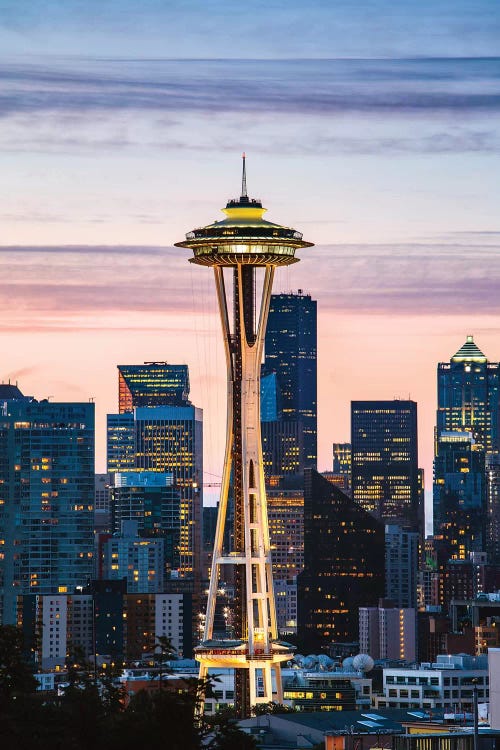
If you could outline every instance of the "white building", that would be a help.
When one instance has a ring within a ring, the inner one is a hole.
[[[186,627],[190,628],[190,612],[184,612],[184,595],[180,593],[169,593],[155,595],[155,632],[156,638],[164,636],[170,639],[170,641],[178,656],[183,657],[184,629],[184,623],[186,623]]]
[[[67,650],[67,601],[68,597],[66,595],[42,596],[42,605],[39,614],[41,621],[41,641],[42,669],[51,669],[60,668],[65,665]]]
[[[464,655],[440,655],[434,664],[423,664],[414,668],[389,668],[383,670],[383,695],[374,696],[374,708],[420,708],[430,710],[436,709],[451,712],[471,711],[473,702],[473,680],[477,680],[478,694],[478,703],[484,703],[489,701],[489,686],[487,660],[486,656],[475,657]]]

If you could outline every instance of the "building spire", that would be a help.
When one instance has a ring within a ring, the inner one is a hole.
[[[248,198],[246,178],[246,155],[243,151],[242,158],[242,181],[241,194],[241,198]]]

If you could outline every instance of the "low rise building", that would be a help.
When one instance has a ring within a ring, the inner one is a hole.
[[[488,660],[486,656],[475,657],[464,655],[439,655],[435,663],[423,663],[417,668],[388,668],[383,670],[383,694],[374,696],[374,707],[379,708],[397,708],[433,710],[440,710],[453,713],[472,710],[474,680],[477,686],[479,703],[489,702]]]

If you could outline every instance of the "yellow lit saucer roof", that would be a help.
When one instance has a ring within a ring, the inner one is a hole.
[[[247,196],[245,155],[243,155],[243,164],[242,193],[239,199],[230,200],[222,211],[226,214],[226,218],[187,233],[185,241],[179,242],[176,246],[192,249],[194,256],[190,261],[198,264],[211,266],[215,265],[232,266],[242,263],[256,265],[288,265],[299,260],[294,257],[296,249],[313,245],[303,240],[301,233],[294,229],[267,221],[262,217],[266,211],[260,200],[252,199]]]

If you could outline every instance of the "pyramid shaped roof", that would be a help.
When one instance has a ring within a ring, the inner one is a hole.
[[[474,342],[472,335],[468,335],[466,341],[452,358],[451,362],[472,362],[483,363],[487,362],[487,358]]]

